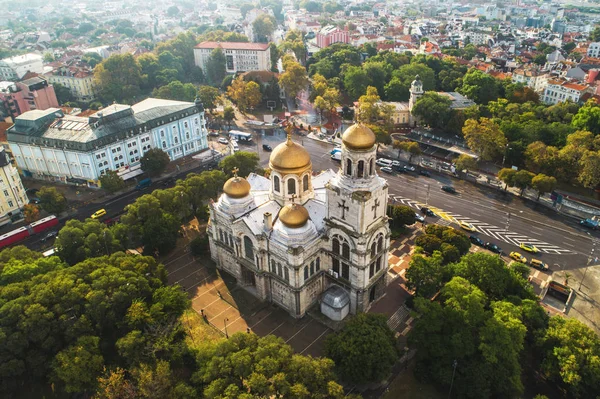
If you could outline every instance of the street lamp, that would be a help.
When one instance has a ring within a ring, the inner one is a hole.
[[[584,269],[584,274],[580,282],[578,289],[580,291],[584,280],[586,276],[590,264],[594,258],[594,255],[597,241],[596,240],[592,238],[593,239],[593,243],[592,247],[585,270]],[[586,233],[591,237],[590,232]]]
[[[426,198],[426,206],[428,205],[428,201],[430,192],[430,185],[428,184],[426,184],[427,189]]]
[[[512,148],[507,146],[510,144],[506,144],[505,148],[502,162],[502,165],[504,168],[505,164],[506,154],[508,150],[512,150]]]
[[[453,362],[453,371],[451,383],[449,391],[448,398],[452,397],[451,396],[451,392],[453,387],[453,383],[455,375],[457,364],[458,364],[456,358]]]
[[[225,318],[224,321],[225,332],[226,338],[230,338],[228,337],[227,326],[228,318]]]

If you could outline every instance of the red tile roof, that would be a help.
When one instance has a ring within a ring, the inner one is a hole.
[[[202,49],[214,49],[219,47],[223,49],[232,50],[255,50],[264,51],[269,48],[269,44],[263,43],[256,43],[234,42],[222,42],[206,41],[196,45],[195,48]]]

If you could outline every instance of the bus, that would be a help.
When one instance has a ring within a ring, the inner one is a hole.
[[[229,130],[229,136],[230,138],[239,142],[248,142],[252,141],[252,135],[253,134],[235,130],[231,130],[230,132]]]

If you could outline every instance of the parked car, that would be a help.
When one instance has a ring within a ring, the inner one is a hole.
[[[456,194],[457,192],[453,187],[449,186],[442,186],[441,189],[447,193]]]
[[[416,212],[415,213],[415,217],[416,221],[423,222],[425,221],[425,217],[422,215]]]
[[[147,179],[141,179],[143,180],[139,181],[135,188],[137,190],[142,190],[148,187],[152,184],[152,180],[149,178],[145,178]]]
[[[429,171],[425,170],[421,170],[420,169],[419,174],[426,177],[431,177],[431,173]]]
[[[53,238],[57,236],[58,232],[59,231],[54,230],[49,232],[40,239],[41,242],[45,242],[48,240]]]
[[[427,216],[436,216],[436,214],[430,209],[426,207],[423,207],[419,210],[421,210],[421,212]]]
[[[523,255],[517,252],[511,252],[509,256],[509,257],[518,262],[520,262],[526,264],[527,260]]]
[[[403,167],[399,166],[395,166],[393,167],[396,172],[401,173],[406,173],[406,171]]]
[[[410,172],[415,172],[416,170],[417,169],[413,166],[409,165],[404,165],[403,168],[405,171]]]
[[[540,260],[536,259],[531,259],[530,263],[530,267],[531,266],[542,271],[548,271],[549,269],[549,268],[548,264],[545,263]]]
[[[172,177],[166,179],[161,182],[161,186],[165,187],[169,187],[175,185],[176,181],[176,179]]]
[[[473,235],[472,234],[469,238],[472,244],[482,247],[486,247],[484,246],[486,245],[482,239],[477,236]]]
[[[488,242],[485,244],[485,248],[491,251],[492,252],[499,254],[502,254],[502,249],[498,246],[495,244]]]
[[[392,166],[397,167],[401,166],[401,163],[398,161],[392,161]]]
[[[385,158],[380,158],[376,160],[376,163],[378,166],[389,167],[393,166],[393,161],[390,160]]]
[[[98,219],[107,214],[106,210],[104,209],[100,209],[91,215],[91,218],[94,219]]]
[[[228,144],[229,142],[226,138],[222,137],[221,136],[218,140],[219,143],[224,144]]]
[[[393,174],[393,169],[390,167],[381,167],[380,169],[381,171],[389,174]]]
[[[263,150],[268,151],[268,152],[272,151],[272,147],[271,146],[267,144],[263,144],[262,146]]]
[[[218,137],[219,135],[220,134],[216,131],[212,130],[210,132],[209,130],[208,136]]]

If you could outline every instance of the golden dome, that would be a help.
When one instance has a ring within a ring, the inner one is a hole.
[[[353,125],[346,129],[342,136],[342,140],[345,146],[353,150],[366,150],[372,148],[376,141],[376,137],[372,130],[366,126],[362,124],[358,123]]]
[[[309,219],[309,214],[306,208],[300,205],[293,203],[285,206],[280,210],[279,214],[279,218],[284,225],[291,228],[296,228],[301,227],[305,225]]]
[[[232,198],[241,198],[245,197],[250,193],[251,187],[247,180],[236,175],[228,180],[226,182],[223,187],[223,192]]]
[[[275,147],[275,148],[271,154],[269,162],[269,167],[273,170],[283,173],[295,173],[300,172],[312,166],[309,153],[300,145],[292,141],[289,135],[286,142],[282,143]]]

